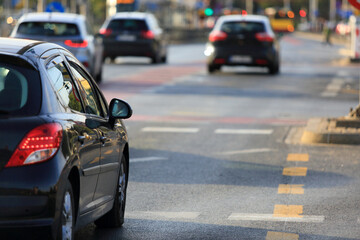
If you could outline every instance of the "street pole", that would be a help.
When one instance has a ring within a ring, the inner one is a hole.
[[[290,10],[291,9],[290,0],[284,0],[284,9]]]
[[[246,0],[246,10],[248,14],[253,14],[253,0]]]
[[[37,7],[37,12],[43,12],[44,10],[44,1],[42,0],[38,0]]]
[[[316,24],[318,8],[318,0],[310,0],[309,2],[310,16],[310,20],[313,28]]]
[[[335,23],[336,19],[336,0],[330,0],[330,6],[329,19],[331,23]]]

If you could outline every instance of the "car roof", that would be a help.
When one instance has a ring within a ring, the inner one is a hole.
[[[19,20],[19,22],[37,21],[44,22],[48,21],[59,22],[73,23],[82,21],[86,18],[85,17],[81,15],[69,13],[60,13],[54,12],[56,13],[50,13],[45,12],[41,13],[32,13],[24,14]]]
[[[17,54],[23,54],[25,49],[29,49],[34,46],[40,44],[44,42],[39,41],[23,39],[9,38],[5,38],[1,37],[0,40],[0,53]]]
[[[219,21],[221,20],[222,22],[229,21],[256,21],[267,22],[269,21],[268,17],[259,15],[229,15],[225,16],[221,16],[219,19]]]
[[[114,19],[119,18],[123,18],[140,19],[144,19],[152,15],[153,14],[141,12],[119,12],[121,13],[117,13],[111,17]]]

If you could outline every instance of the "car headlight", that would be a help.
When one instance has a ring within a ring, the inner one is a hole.
[[[204,52],[205,56],[209,56],[213,54],[215,50],[215,48],[211,45],[206,45],[205,51]]]

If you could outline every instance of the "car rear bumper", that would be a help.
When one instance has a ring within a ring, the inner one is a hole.
[[[152,57],[156,55],[157,51],[156,45],[154,41],[129,42],[108,41],[104,41],[104,57],[130,56],[139,56]]]
[[[55,217],[56,206],[57,202],[56,201],[59,189],[58,184],[58,178],[59,174],[55,156],[55,158],[47,162],[29,166],[8,168],[2,169],[0,172],[0,228],[17,227],[35,227],[48,226],[52,225]]]
[[[239,48],[221,47],[217,47],[212,45],[208,45],[206,51],[210,52],[207,58],[207,65],[227,65],[234,66],[238,65],[251,66],[266,66],[274,64],[278,61],[278,53],[274,47],[270,47],[254,49],[250,48]],[[212,51],[207,49],[212,47]]]

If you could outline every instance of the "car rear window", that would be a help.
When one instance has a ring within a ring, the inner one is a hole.
[[[132,19],[115,19],[110,21],[108,28],[114,31],[145,31],[149,30],[147,25],[145,21],[144,20]]]
[[[234,22],[225,22],[221,27],[221,31],[231,34],[237,34],[252,33],[265,32],[265,27],[263,23],[259,22],[238,21],[237,21],[232,21]]]
[[[16,31],[20,34],[38,36],[36,35],[45,36],[76,36],[80,35],[80,33],[77,25],[75,24],[69,23],[47,22],[25,22],[20,24],[18,30]]]
[[[41,91],[40,78],[38,72],[35,70],[27,68],[23,66],[18,65],[14,65],[4,62],[7,61],[0,56],[0,116],[8,115],[13,116],[32,116],[38,114],[40,108],[41,98]]]

